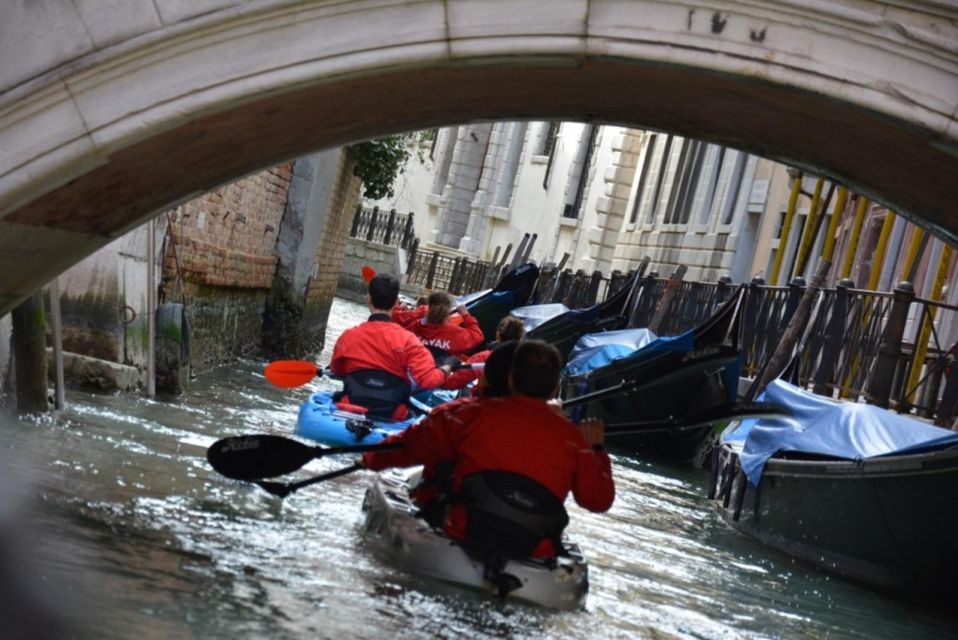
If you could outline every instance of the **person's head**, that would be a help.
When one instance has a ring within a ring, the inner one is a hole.
[[[561,369],[561,360],[559,352],[552,344],[539,340],[525,340],[518,345],[514,354],[509,379],[510,389],[516,394],[545,400],[554,397],[558,389],[559,377]]]
[[[428,298],[428,309],[426,319],[429,324],[441,324],[450,316],[452,309],[452,299],[450,295],[443,291],[434,291]]]
[[[416,302],[416,306],[419,306],[428,305],[428,295],[424,294],[422,294],[417,298]]]
[[[525,331],[522,320],[512,315],[507,315],[498,323],[496,333],[496,341],[500,343],[510,341],[518,341],[523,338]]]
[[[370,308],[382,310],[391,310],[397,301],[400,287],[398,279],[393,275],[386,273],[379,273],[370,280],[368,288]]]
[[[510,395],[509,376],[514,354],[519,342],[510,341],[499,344],[492,352],[486,360],[480,377],[483,397],[502,397]]]

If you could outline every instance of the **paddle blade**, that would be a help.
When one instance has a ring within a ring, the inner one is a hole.
[[[374,269],[368,265],[364,265],[361,270],[363,279],[367,284],[375,277],[376,273]]]
[[[247,435],[220,439],[207,449],[207,460],[215,471],[229,478],[249,481],[278,476],[298,470],[314,457],[313,448],[288,438],[270,435]]]
[[[273,385],[284,388],[292,388],[301,386],[309,382],[320,373],[320,369],[314,364],[305,361],[291,360],[282,360],[269,363],[264,370],[265,377]]]

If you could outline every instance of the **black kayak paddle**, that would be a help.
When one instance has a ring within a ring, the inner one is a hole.
[[[216,441],[207,449],[207,459],[214,470],[226,477],[239,480],[252,481],[283,475],[297,470],[313,459],[329,455],[390,450],[400,448],[401,444],[377,444],[331,447],[311,446],[286,437],[264,434],[229,437]]]

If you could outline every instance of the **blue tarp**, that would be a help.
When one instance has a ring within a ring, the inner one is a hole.
[[[595,369],[605,365],[614,360],[628,356],[656,340],[656,335],[647,329],[625,329],[621,330],[589,334],[581,337],[571,351],[566,368],[566,374],[571,375],[578,375]]]
[[[722,441],[744,440],[744,447],[740,457],[742,467],[751,485],[757,485],[767,460],[779,451],[792,451],[827,455],[851,460],[905,454],[914,454],[958,445],[958,433],[921,422],[872,405],[834,400],[813,394],[780,380],[775,380],[767,386],[761,400],[784,406],[792,412],[791,418],[768,418],[742,421],[736,428],[722,435]]]
[[[526,306],[513,309],[510,314],[522,320],[526,333],[545,321],[569,311],[568,307],[560,303],[551,303]]]

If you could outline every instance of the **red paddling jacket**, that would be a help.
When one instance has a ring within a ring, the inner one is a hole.
[[[389,316],[384,314],[372,314],[368,321],[343,332],[335,344],[329,368],[334,374],[347,380],[345,392],[349,393],[348,376],[357,372],[376,370],[384,372],[399,379],[408,387],[410,379],[422,389],[436,388],[445,382],[447,376],[444,370],[438,369],[431,354],[412,333],[391,322]],[[404,418],[407,413],[406,405],[400,405],[392,416],[395,420]],[[341,399],[350,402],[345,394]],[[353,402],[360,404],[357,399],[353,397]]]
[[[391,311],[391,321],[403,326],[420,319],[426,315],[428,311],[428,305],[420,305],[411,309],[404,308],[397,303]]]
[[[452,409],[440,412],[396,435],[388,437],[384,442],[403,442],[404,448],[393,451],[366,452],[363,458],[364,465],[373,470],[422,464],[434,466],[453,459],[452,492],[454,496],[461,489],[463,480],[472,473],[493,470],[513,472],[534,480],[545,487],[561,501],[571,492],[579,506],[594,512],[604,512],[612,506],[615,492],[609,457],[604,451],[595,451],[571,422],[548,407],[544,401],[522,396],[511,396],[464,403]],[[452,538],[462,540],[466,537],[466,508],[452,500],[443,529]],[[532,555],[540,557],[553,557],[556,552],[550,539],[543,539]]]
[[[466,368],[457,370],[451,373],[441,388],[451,390],[462,389],[466,387],[472,382],[479,379],[481,371],[477,369]],[[464,361],[465,364],[475,364],[484,363],[488,358],[492,351],[487,349],[474,354]]]
[[[463,315],[461,324],[454,324],[448,320],[438,325],[429,323],[423,318],[406,324],[404,327],[419,337],[423,344],[428,347],[441,350],[453,356],[460,356],[484,342],[484,335],[475,317],[468,313]]]

